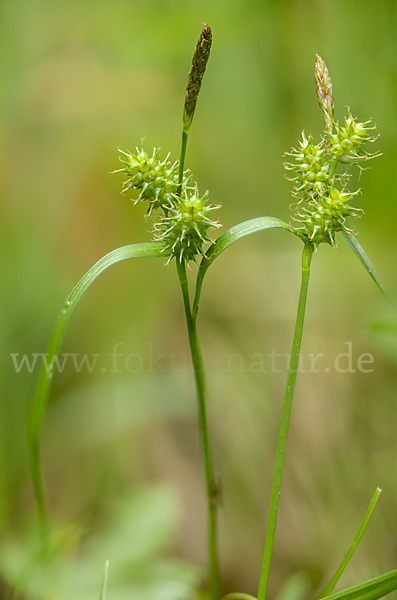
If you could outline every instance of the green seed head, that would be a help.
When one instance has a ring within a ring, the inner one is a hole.
[[[367,160],[379,155],[366,153],[364,149],[364,144],[368,142],[372,142],[376,139],[368,133],[376,128],[369,126],[372,122],[368,121],[363,123],[358,122],[354,119],[349,110],[348,117],[345,117],[344,126],[337,123],[335,125],[336,133],[329,135],[332,154],[341,162],[347,163],[356,162],[362,160]]]
[[[351,231],[346,225],[346,220],[349,216],[358,217],[363,210],[350,206],[348,203],[359,191],[352,193],[338,189],[333,184],[326,194],[318,196],[314,202],[302,205],[299,210],[295,219],[302,224],[303,231],[317,247],[322,242],[336,246],[335,234],[340,231]]]
[[[132,190],[137,190],[139,195],[135,202],[147,200],[149,205],[147,214],[155,214],[155,209],[160,209],[162,213],[156,219],[154,226],[155,238],[165,243],[165,251],[169,252],[171,260],[174,256],[180,261],[196,260],[197,255],[206,255],[202,245],[214,242],[208,235],[208,229],[220,227],[219,223],[211,218],[212,212],[220,207],[208,204],[208,192],[200,197],[197,184],[191,185],[191,174],[187,170],[183,175],[182,183],[179,185],[179,162],[171,163],[168,155],[164,160],[160,160],[159,149],[154,149],[150,157],[143,147],[134,154],[122,151],[121,160],[125,166],[118,171],[127,174],[127,179],[123,186],[123,191]]]
[[[379,153],[369,154],[364,147],[366,143],[374,141],[370,134],[373,129],[370,121],[362,123],[356,121],[349,112],[342,125],[334,121],[334,105],[331,80],[325,62],[317,55],[315,76],[317,96],[325,121],[325,130],[319,143],[314,145],[311,137],[306,137],[304,133],[297,149],[292,149],[287,155],[294,161],[283,166],[293,175],[289,178],[294,184],[293,196],[298,201],[293,205],[296,211],[293,219],[301,224],[300,230],[317,246],[323,242],[336,246],[336,232],[349,230],[346,223],[349,217],[358,217],[363,211],[350,205],[351,200],[360,191],[350,192],[345,188],[350,174],[346,172],[337,174],[336,169],[339,163],[351,166],[379,155]]]
[[[314,194],[323,192],[326,187],[326,183],[329,177],[329,170],[330,166],[327,160],[325,143],[322,140],[319,144],[314,145],[310,136],[307,139],[302,131],[302,141],[299,141],[299,148],[285,154],[296,160],[296,163],[285,163],[285,168],[290,171],[294,171],[294,176],[289,179],[295,183],[294,194],[297,198],[301,193],[305,198],[312,197]]]
[[[164,207],[171,203],[172,194],[177,193],[178,183],[178,162],[172,163],[168,160],[169,154],[164,160],[160,160],[160,149],[154,149],[150,157],[142,146],[139,151],[138,147],[135,155],[128,152],[121,151],[123,156],[120,159],[124,166],[120,171],[126,174],[127,178],[123,185],[123,193],[131,190],[135,190],[139,191],[139,196],[137,200],[149,201],[148,214],[155,208]]]
[[[181,263],[183,259],[188,261],[193,260],[199,255],[204,255],[203,244],[207,242],[214,243],[208,235],[208,229],[220,227],[220,224],[211,218],[212,212],[220,207],[207,204],[208,196],[207,192],[200,198],[197,187],[191,188],[183,185],[181,196],[173,196],[172,204],[168,208],[167,214],[155,226],[156,238],[166,243],[166,248],[170,253],[170,260],[175,256]]]

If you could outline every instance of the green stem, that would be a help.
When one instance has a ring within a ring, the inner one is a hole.
[[[185,261],[176,261],[178,274],[183,296],[190,348],[194,372],[197,394],[199,417],[199,425],[204,458],[207,497],[208,519],[208,575],[209,587],[212,600],[218,600],[220,596],[220,584],[217,544],[217,510],[218,488],[214,476],[211,450],[210,445],[206,409],[206,397],[207,393],[203,360],[198,336],[196,319],[192,315],[190,303]]]
[[[329,583],[319,597],[319,599],[324,597],[330,595],[342,575],[365,531],[381,492],[381,488],[377,488],[372,498],[372,499],[354,539],[338,568]]]
[[[302,258],[302,279],[290,362],[285,395],[277,449],[274,475],[266,535],[261,573],[258,594],[258,600],[265,600],[267,592],[276,528],[285,455],[288,430],[292,407],[292,402],[294,393],[303,329],[311,262],[313,251],[313,245],[308,241],[304,247]]]
[[[180,156],[179,173],[178,185],[181,186],[183,178],[184,167],[186,152],[188,136],[188,132],[185,132],[183,129],[182,133],[181,150]]]
[[[101,585],[100,596],[100,600],[105,600],[106,598],[107,585],[108,575],[109,565],[109,561],[106,561]]]

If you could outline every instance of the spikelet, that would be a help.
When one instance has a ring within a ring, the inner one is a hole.
[[[202,81],[210,54],[212,42],[212,35],[211,28],[206,24],[204,24],[193,56],[191,69],[189,73],[185,96],[184,110],[183,115],[183,131],[188,134],[192,122]]]

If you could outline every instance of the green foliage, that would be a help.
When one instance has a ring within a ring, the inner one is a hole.
[[[304,133],[298,149],[289,154],[295,162],[286,166],[292,172],[298,206],[296,218],[302,225],[297,228],[273,217],[262,217],[241,223],[228,230],[215,241],[207,233],[220,225],[211,218],[216,207],[208,203],[208,193],[201,195],[189,172],[183,171],[187,141],[211,45],[211,30],[205,25],[195,53],[189,78],[184,113],[181,155],[179,162],[169,163],[169,155],[162,161],[156,148],[150,157],[143,147],[134,154],[122,151],[124,167],[120,170],[128,176],[122,190],[139,192],[137,200],[148,202],[147,213],[154,217],[156,242],[128,246],[111,252],[92,267],[72,291],[63,308],[50,343],[48,368],[43,368],[31,413],[29,435],[32,474],[42,529],[41,543],[29,574],[48,563],[56,564],[53,572],[46,568],[39,578],[25,576],[19,579],[12,565],[3,557],[4,569],[19,588],[44,597],[85,598],[92,588],[79,587],[79,577],[88,582],[87,574],[97,572],[97,565],[107,555],[111,561],[115,588],[109,591],[110,600],[121,600],[135,595],[148,600],[168,598],[182,599],[193,595],[198,582],[190,567],[162,560],[156,555],[165,549],[170,538],[166,499],[161,493],[154,501],[150,493],[139,498],[128,497],[126,507],[119,505],[110,529],[103,528],[100,536],[85,540],[84,559],[62,560],[59,565],[53,557],[58,554],[55,529],[49,526],[41,469],[40,434],[48,403],[55,363],[69,318],[93,281],[109,266],[129,258],[152,257],[175,257],[184,302],[186,321],[196,386],[207,499],[208,535],[208,560],[207,583],[212,600],[218,600],[220,595],[217,514],[220,490],[214,467],[206,411],[207,388],[197,326],[198,309],[204,276],[215,259],[236,241],[258,231],[276,228],[285,229],[304,242],[302,261],[302,279],[276,458],[274,477],[258,598],[266,599],[275,536],[287,439],[301,346],[313,248],[323,242],[336,246],[336,233],[341,232],[378,287],[384,292],[382,284],[360,245],[354,241],[345,220],[358,215],[359,210],[348,204],[358,191],[347,191],[347,173],[335,174],[337,164],[352,165],[376,156],[367,153],[364,145],[371,140],[369,122],[358,122],[349,114],[342,125],[334,121],[334,106],[331,81],[325,63],[318,57],[316,75],[318,97],[326,125],[323,137],[316,146]],[[345,598],[376,600],[397,588],[397,572],[392,572],[327,597],[333,600]],[[192,305],[185,265],[202,257],[197,276],[194,300]],[[367,524],[373,506],[330,585],[334,585],[349,561]],[[100,592],[101,600],[106,596],[107,568]],[[301,598],[303,586],[296,586],[291,594]],[[244,594],[233,594],[233,598],[253,598]]]
[[[102,582],[100,600],[112,600],[125,600],[133,595],[146,600],[183,600],[194,596],[198,577],[197,569],[185,562],[172,559],[167,555],[178,536],[179,520],[179,503],[175,493],[165,486],[136,490],[116,499],[103,516],[105,520],[98,519],[89,527],[82,520],[68,526],[54,526],[50,542],[44,555],[38,550],[36,541],[29,530],[22,531],[19,543],[5,539],[0,554],[1,570],[15,586],[17,590],[28,598],[67,600],[83,600],[98,598],[98,571],[108,556],[111,567],[108,580],[106,568]],[[21,576],[21,565],[25,568]]]

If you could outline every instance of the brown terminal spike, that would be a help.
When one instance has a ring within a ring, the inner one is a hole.
[[[212,41],[212,34],[210,26],[204,23],[193,57],[191,68],[189,74],[185,97],[183,120],[183,132],[188,133],[193,119],[199,92],[201,87],[202,81],[210,53]]]
[[[319,104],[323,114],[328,132],[332,134],[334,117],[334,102],[332,92],[332,83],[325,62],[320,56],[316,54],[315,76],[317,96]]]

